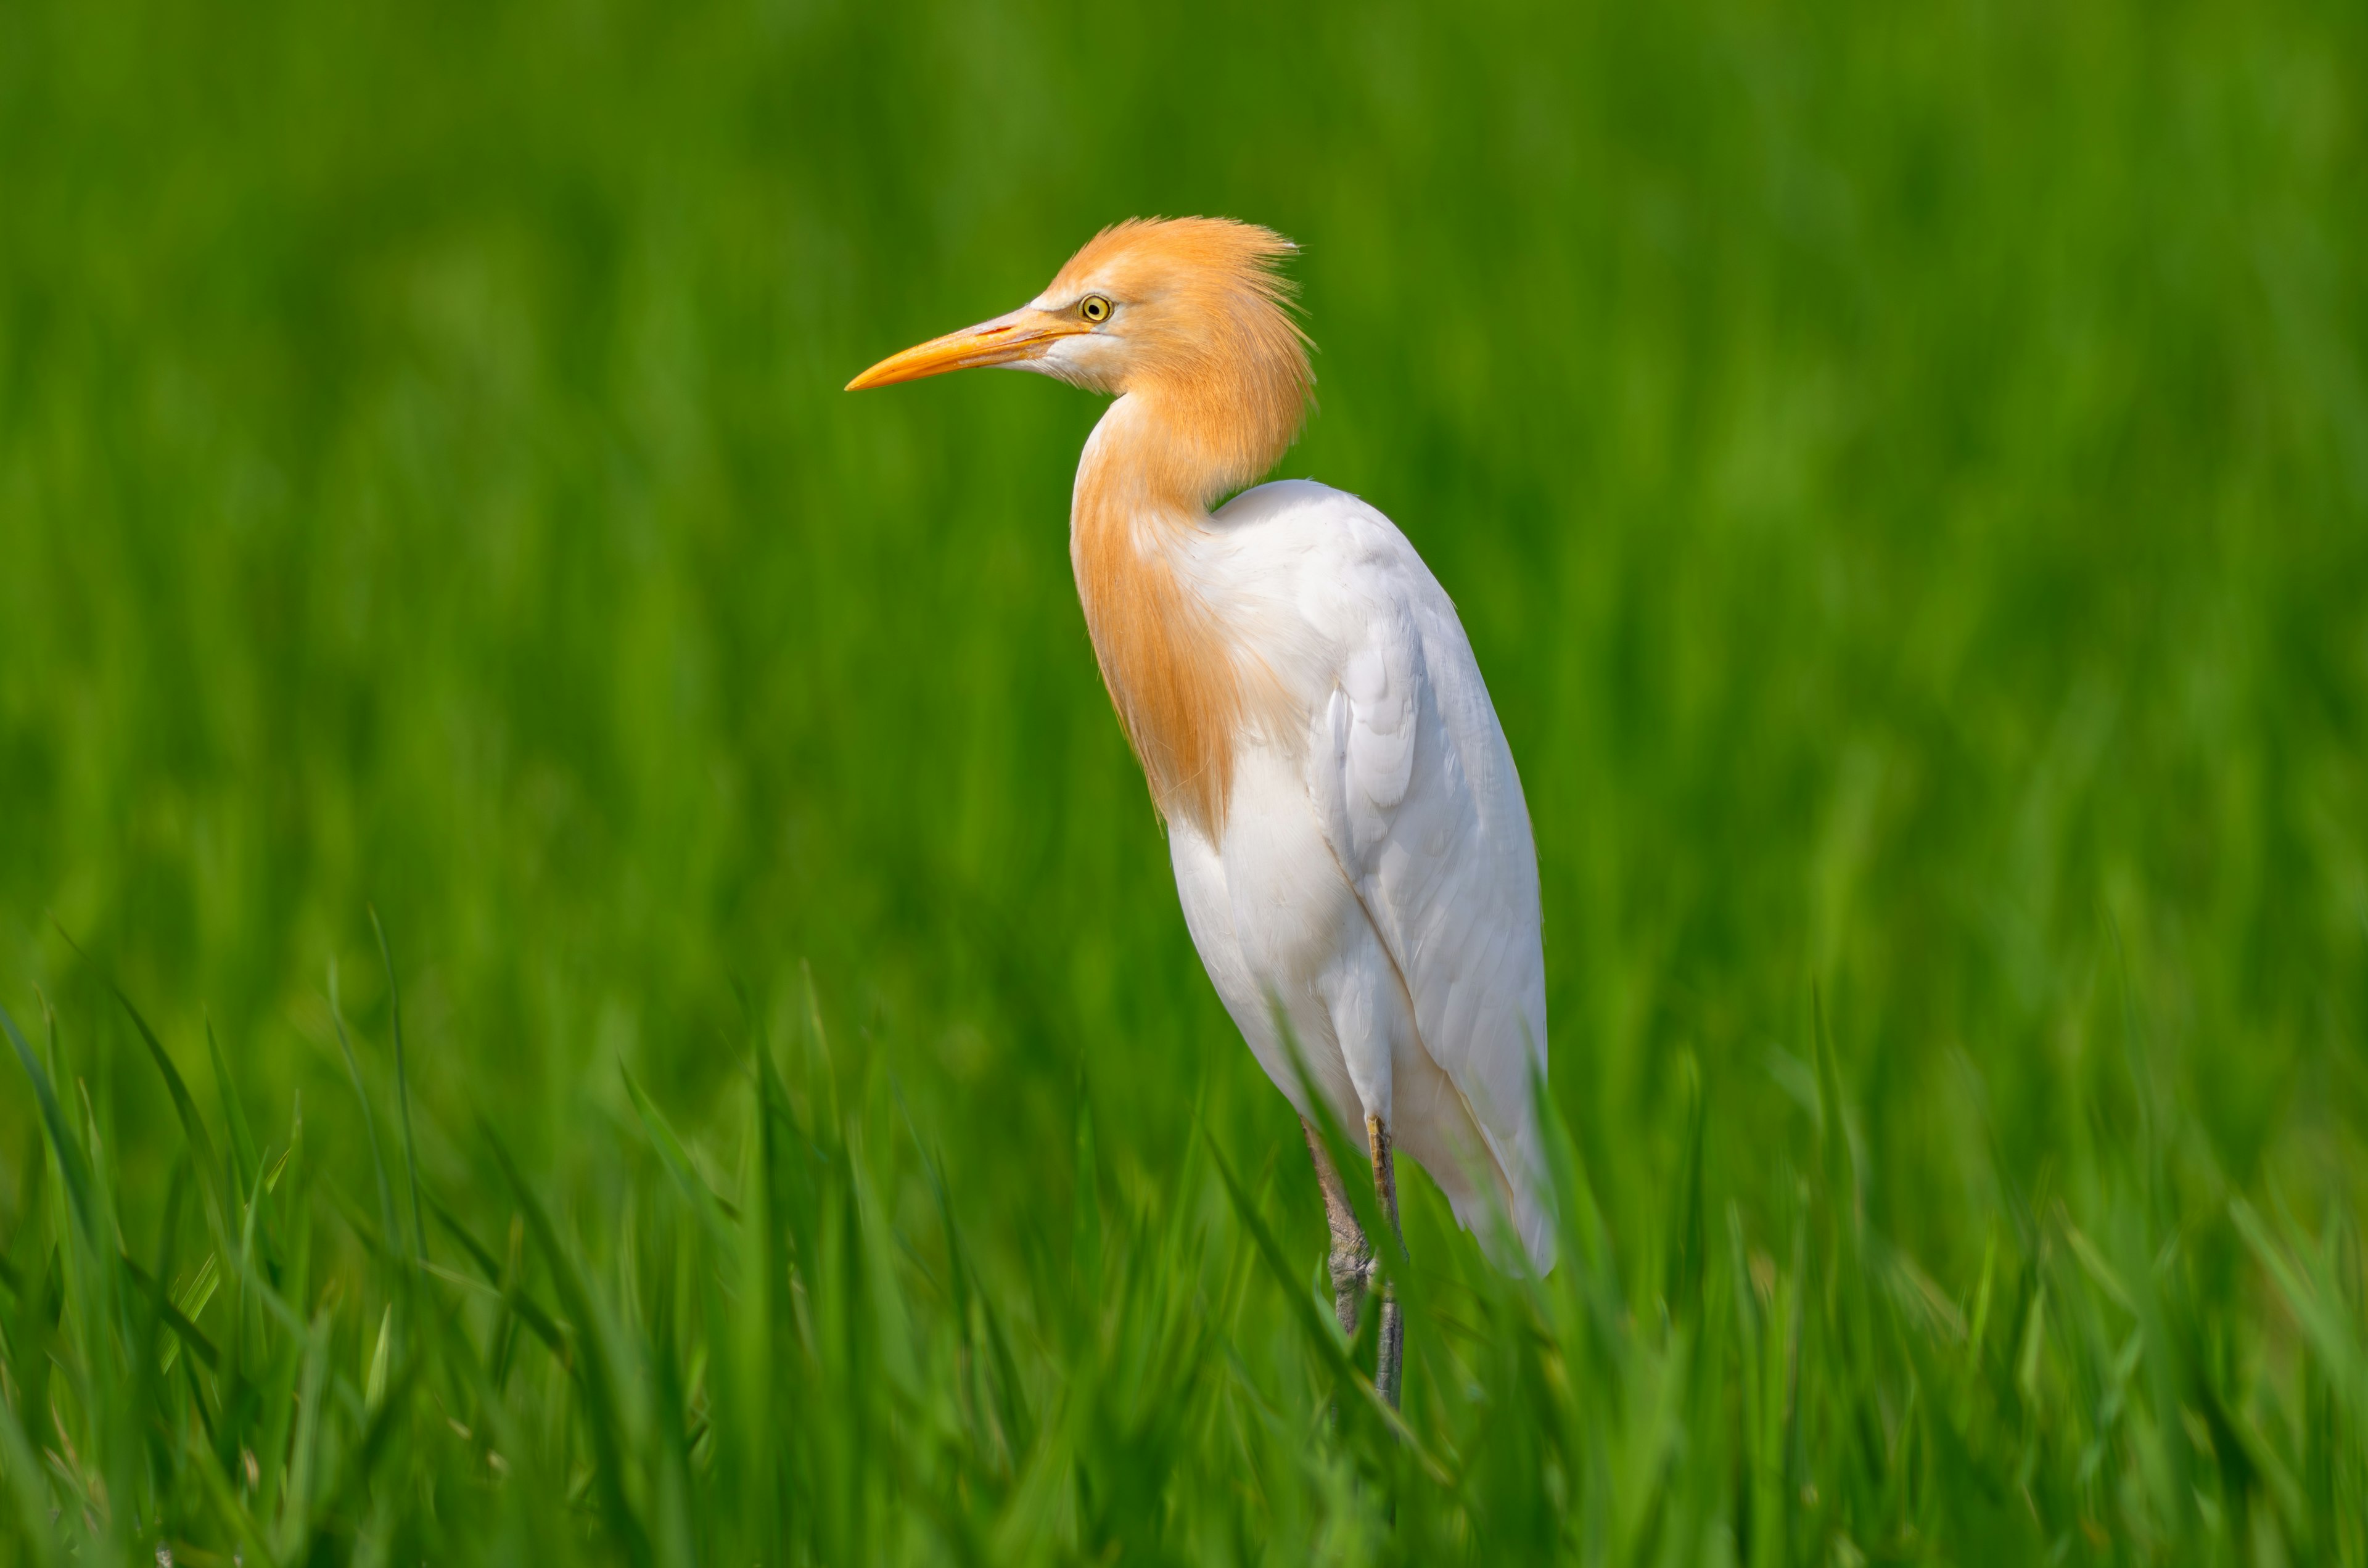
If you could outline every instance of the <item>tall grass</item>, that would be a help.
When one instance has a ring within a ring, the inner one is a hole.
[[[1457,1244],[1435,1188],[1409,1185],[1411,1256],[1395,1269],[1414,1332],[1405,1420],[1383,1405],[1367,1375],[1374,1313],[1358,1345],[1341,1342],[1320,1272],[1277,1238],[1273,1165],[1247,1176],[1197,1141],[1159,1203],[1114,1201],[1082,1111],[1071,1233],[1000,1279],[982,1270],[942,1159],[879,1073],[842,1077],[814,1018],[786,1051],[744,1041],[734,1168],[719,1183],[627,1071],[637,1173],[612,1211],[572,1218],[519,1168],[492,1119],[475,1132],[507,1231],[479,1235],[420,1172],[358,1074],[376,1199],[342,1189],[291,1104],[285,1137],[256,1139],[219,1050],[212,1120],[129,1005],[184,1131],[154,1238],[124,1228],[100,1128],[59,1096],[56,1018],[40,1052],[4,1017],[46,1134],[6,1271],[8,1402],[0,1422],[15,1548],[31,1561],[704,1562],[1435,1561],[1724,1562],[2140,1560],[2358,1562],[2368,1551],[2368,1339],[2362,1339],[2356,1241],[2169,1177],[2175,1153],[2152,1131],[2070,1171],[2087,1216],[1999,1169],[2009,1211],[1986,1233],[1979,1276],[1953,1292],[1867,1221],[1867,1196],[1833,1052],[1816,1042],[1814,1165],[1773,1169],[1766,1228],[1706,1200],[1709,1119],[1696,1096],[1686,1151],[1656,1229],[1615,1248],[1578,1148],[1548,1103],[1565,1263],[1545,1282],[1506,1279]],[[900,1189],[929,1206],[900,1220]]]
[[[1330,7],[592,4],[83,6],[0,6],[0,985],[19,1090],[0,1094],[0,1553],[37,1561],[1106,1561],[2366,1562],[2368,1317],[2357,1233],[2368,1159],[2368,18],[2319,4]],[[859,400],[836,390],[878,354],[1024,300],[1099,222],[1197,210],[1266,221],[1298,238],[1323,407],[1283,467],[1363,493],[1405,526],[1458,601],[1523,769],[1542,850],[1565,1263],[1543,1283],[1501,1279],[1409,1175],[1406,1427],[1376,1411],[1325,1311],[1322,1215],[1293,1119],[1234,1038],[1178,919],[1159,832],[1091,667],[1061,531],[1090,399],[1020,378],[956,378]]]

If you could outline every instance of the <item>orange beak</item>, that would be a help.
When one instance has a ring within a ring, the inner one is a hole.
[[[1057,339],[1093,330],[1082,321],[1025,306],[1008,314],[920,344],[880,361],[853,379],[845,390],[867,390],[966,369],[1007,364],[1042,357]]]

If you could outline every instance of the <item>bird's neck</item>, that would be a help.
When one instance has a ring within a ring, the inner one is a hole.
[[[1266,453],[1244,474],[1247,455],[1211,437],[1192,410],[1148,392],[1131,392],[1115,402],[1087,441],[1073,498],[1071,554],[1081,603],[1104,680],[1160,811],[1172,826],[1181,820],[1214,842],[1222,832],[1236,747],[1246,719],[1245,676],[1222,610],[1194,570],[1196,547],[1207,540],[1209,501],[1257,475],[1274,457]]]

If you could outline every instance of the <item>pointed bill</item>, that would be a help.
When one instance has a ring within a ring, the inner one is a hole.
[[[851,380],[845,391],[867,390],[965,369],[1000,365],[1042,358],[1058,339],[1093,330],[1086,322],[1030,306],[911,347],[879,362]]]

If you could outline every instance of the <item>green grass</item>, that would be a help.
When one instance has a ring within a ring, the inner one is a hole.
[[[2368,1562],[2368,10],[2332,3],[1287,6],[53,4],[0,5],[0,998],[14,1021],[0,1131],[0,1561],[219,1562]],[[1232,1034],[1181,928],[1156,824],[1094,673],[1064,561],[1066,488],[1092,400],[1014,376],[840,394],[882,353],[1024,301],[1096,225],[1134,212],[1252,217],[1297,236],[1324,406],[1283,467],[1364,494],[1404,525],[1459,602],[1522,767],[1542,850],[1566,1261],[1543,1285],[1499,1279],[1410,1176],[1406,1433],[1384,1426],[1326,1324],[1321,1210],[1292,1116]]]

